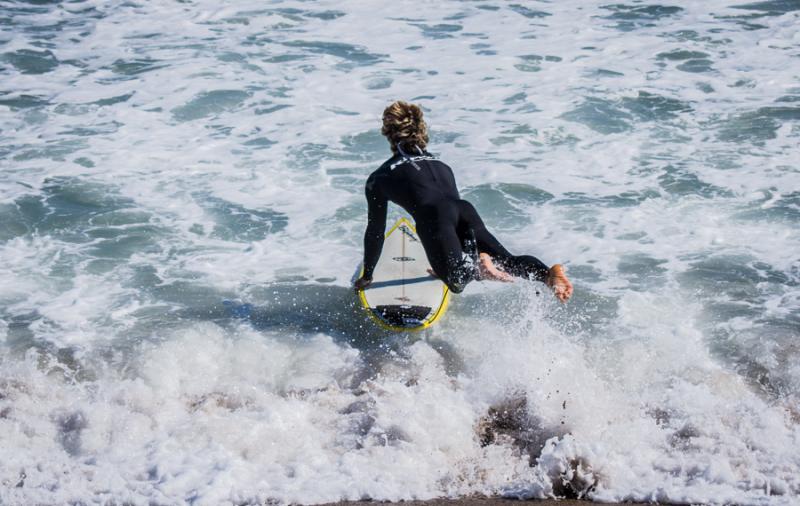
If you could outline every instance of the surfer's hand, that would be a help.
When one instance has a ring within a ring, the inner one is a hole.
[[[368,287],[372,282],[372,278],[361,277],[355,281],[354,286],[355,290],[362,290]]]
[[[549,273],[545,283],[553,289],[554,295],[562,302],[566,302],[571,296],[573,292],[573,286],[564,273],[564,267],[560,264],[555,264],[549,269]]]

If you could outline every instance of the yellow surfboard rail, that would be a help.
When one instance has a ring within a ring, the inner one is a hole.
[[[367,312],[371,319],[383,329],[388,330],[402,332],[406,331],[417,332],[425,329],[429,327],[439,319],[446,311],[449,304],[450,294],[449,288],[442,282],[443,290],[443,300],[435,314],[426,321],[420,325],[415,327],[403,327],[390,325],[376,314],[369,305],[366,298],[364,289],[358,290],[358,295],[362,306]],[[410,228],[415,235],[417,234],[416,229],[413,223],[405,217],[401,217],[396,222],[386,233],[384,237],[386,238],[398,228],[404,224]],[[359,276],[362,276],[364,269],[362,264]]]

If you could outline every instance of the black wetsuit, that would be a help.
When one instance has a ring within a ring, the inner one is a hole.
[[[426,152],[418,150],[418,155],[398,154],[389,159],[368,178],[365,190],[368,203],[368,223],[364,239],[364,277],[371,278],[383,247],[388,202],[392,201],[403,208],[414,218],[418,234],[434,272],[454,293],[460,293],[469,282],[476,278],[478,252],[489,253],[496,265],[515,276],[544,281],[549,268],[534,256],[515,256],[508,252],[486,228],[473,205],[460,198],[452,169]]]

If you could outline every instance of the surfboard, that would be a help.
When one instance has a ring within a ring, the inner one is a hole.
[[[381,256],[373,273],[373,281],[366,289],[358,291],[360,301],[371,317],[383,328],[397,331],[422,330],[432,325],[445,313],[449,299],[449,290],[445,284],[428,273],[430,267],[423,247],[413,223],[402,216],[389,230],[386,234]],[[359,272],[363,274],[363,265]]]

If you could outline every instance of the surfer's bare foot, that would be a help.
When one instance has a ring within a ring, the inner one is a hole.
[[[479,262],[479,274],[481,280],[491,280],[505,282],[513,282],[513,277],[509,274],[497,268],[492,261],[491,256],[486,253],[480,253]]]
[[[357,291],[366,289],[372,282],[372,278],[361,277],[355,281],[354,286],[355,290]]]
[[[548,276],[545,282],[548,286],[552,288],[555,295],[561,302],[566,302],[571,296],[573,292],[573,287],[571,283],[565,275],[563,266],[560,264],[554,264],[549,270]]]
[[[433,270],[434,269],[430,268],[426,270],[430,276],[434,278],[439,279],[439,278]]]

